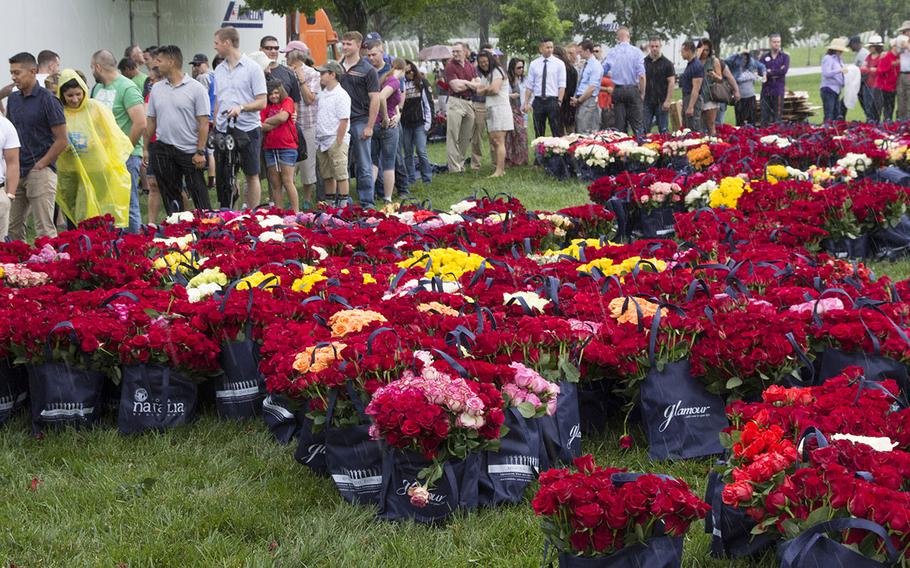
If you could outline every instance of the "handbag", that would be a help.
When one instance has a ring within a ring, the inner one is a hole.
[[[733,92],[731,88],[723,78],[722,80],[716,83],[710,83],[709,88],[709,94],[711,102],[727,104],[733,104],[734,101]],[[724,62],[720,60],[721,71],[722,77],[726,66]]]
[[[710,94],[710,101],[717,103],[733,104],[733,93],[729,86],[726,82],[720,82],[718,83],[713,83],[709,86]]]
[[[308,157],[308,150],[306,141],[303,129],[300,124],[296,124],[296,131],[298,140],[297,149],[297,162],[305,161]]]

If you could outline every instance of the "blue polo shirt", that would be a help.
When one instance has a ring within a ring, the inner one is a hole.
[[[42,86],[36,84],[27,97],[19,89],[10,94],[7,105],[7,117],[16,128],[20,141],[20,175],[23,179],[48,151],[55,141],[51,128],[66,123],[61,102]],[[50,167],[56,171],[55,161]]]

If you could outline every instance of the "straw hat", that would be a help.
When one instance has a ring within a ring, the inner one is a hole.
[[[847,38],[843,37],[839,37],[837,38],[833,38],[830,43],[826,48],[828,50],[833,50],[843,52],[848,49],[848,42]]]
[[[898,32],[902,32],[906,30],[910,30],[910,20],[905,20],[898,29]]]
[[[881,36],[877,34],[874,34],[869,37],[867,44],[869,46],[883,46],[884,44],[883,40]]]

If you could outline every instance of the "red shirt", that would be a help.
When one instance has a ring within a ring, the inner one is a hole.
[[[612,99],[612,94],[606,91],[600,90],[598,96],[598,107],[603,110],[604,109],[612,108],[613,104]],[[601,82],[601,87],[615,87],[614,83],[608,75],[603,75]]]
[[[285,122],[269,131],[265,135],[263,146],[264,149],[298,149],[298,143],[297,131],[294,122],[290,119],[294,112],[294,102],[290,97],[286,97],[280,104],[269,104],[266,108],[261,111],[261,119],[263,122],[267,119],[274,116],[283,111],[288,112],[288,118]]]
[[[899,75],[899,56],[890,51],[883,54],[879,60],[876,78],[876,87],[887,92],[895,92],[897,88],[897,83]],[[894,62],[898,62],[897,66]]]
[[[458,63],[453,59],[447,63],[444,73],[446,84],[450,84],[453,79],[461,79],[466,81],[470,81],[477,77],[476,68],[467,60],[463,65]],[[450,91],[450,95],[463,98],[470,98],[472,91],[467,90],[457,93]]]
[[[874,89],[876,85],[876,79],[878,68],[882,54],[871,54],[867,56],[864,64],[861,68],[861,72],[867,86]]]

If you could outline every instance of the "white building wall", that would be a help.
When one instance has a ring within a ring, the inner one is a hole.
[[[80,69],[84,72],[88,72],[91,53],[102,47],[110,47],[118,57],[129,42],[129,8],[127,0],[0,0],[0,57],[0,83],[7,84],[9,80],[8,58],[18,52],[29,51],[35,55],[43,49],[50,49],[60,54],[62,66]]]
[[[44,48],[60,53],[62,66],[80,69],[88,75],[91,54],[103,48],[109,49],[119,59],[130,42],[130,12],[132,8],[134,41],[142,46],[154,44],[175,44],[181,48],[187,62],[197,53],[205,53],[210,59],[214,56],[213,32],[221,27],[230,6],[235,8],[228,20],[231,24],[241,24],[241,49],[245,52],[257,50],[262,35],[275,35],[284,46],[285,29],[284,18],[267,12],[259,18],[237,20],[236,9],[242,2],[226,0],[118,0],[0,0],[0,84],[9,83],[7,59],[15,53],[26,51],[36,54]]]

